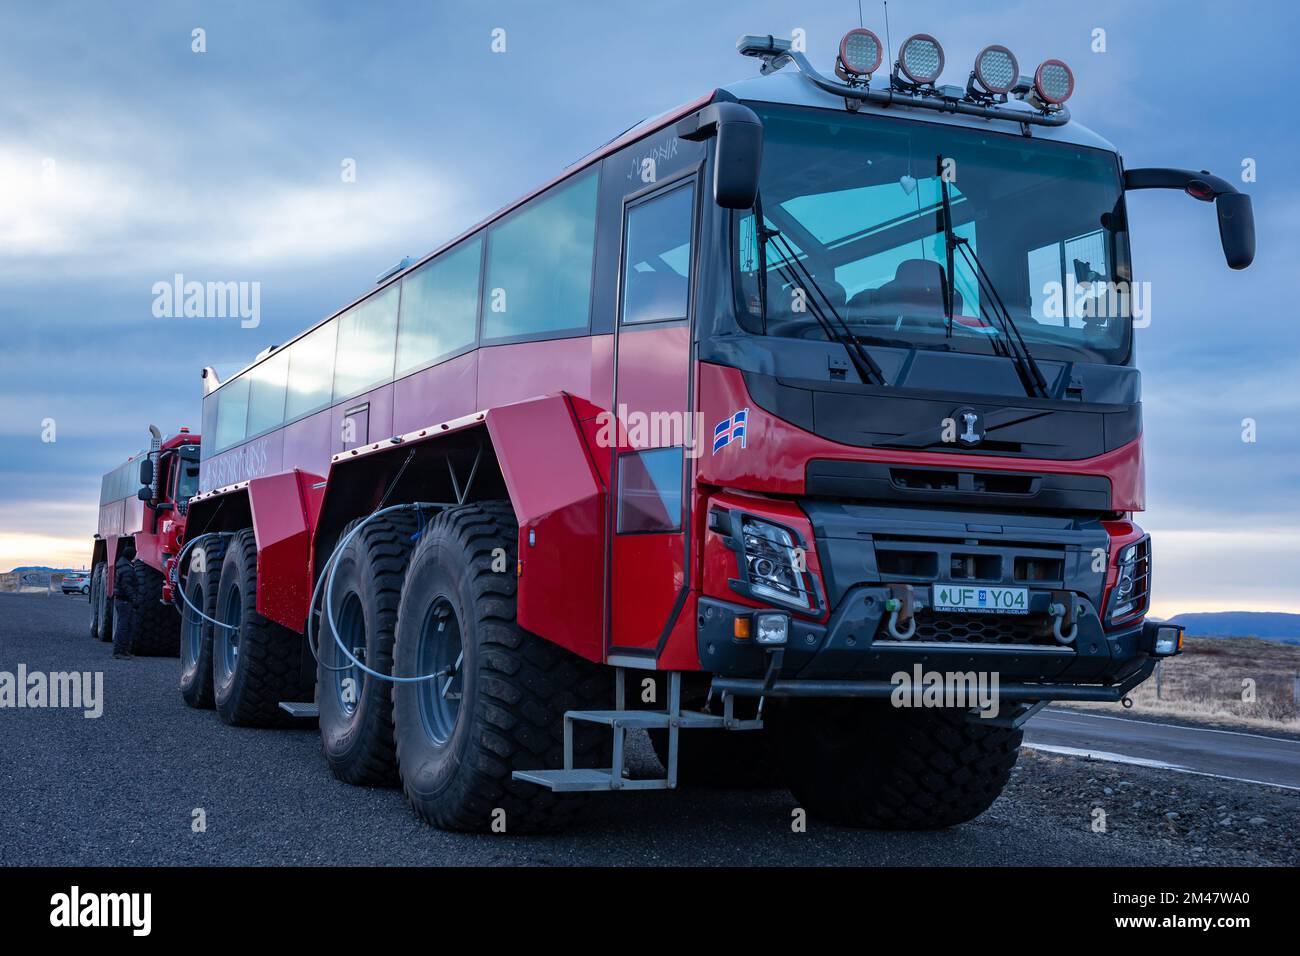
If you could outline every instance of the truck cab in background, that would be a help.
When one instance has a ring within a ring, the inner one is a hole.
[[[185,428],[164,440],[159,429],[150,425],[151,447],[133,456],[102,478],[98,526],[93,543],[90,579],[91,637],[110,642],[113,628],[114,563],[127,541],[133,542],[140,596],[136,603],[137,627],[131,650],[133,654],[171,656],[178,653],[180,619],[173,602],[174,561],[183,543],[189,500],[198,490],[201,437]]]

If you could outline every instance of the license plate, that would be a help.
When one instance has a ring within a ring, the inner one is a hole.
[[[1023,615],[1028,613],[1028,588],[965,586],[945,584],[933,586],[932,607],[937,612],[966,612]]]

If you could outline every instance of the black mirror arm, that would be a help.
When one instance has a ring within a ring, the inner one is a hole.
[[[1124,171],[1124,186],[1126,191],[1142,189],[1180,189],[1196,200],[1212,202],[1222,195],[1239,193],[1231,183],[1204,170],[1199,172],[1170,168],[1137,168]]]
[[[1168,168],[1138,168],[1124,171],[1124,190],[1151,189],[1179,189],[1196,200],[1215,203],[1222,246],[1228,266],[1236,270],[1247,268],[1252,263],[1255,253],[1254,219],[1250,196],[1240,192],[1231,183],[1206,171],[1197,172]]]
[[[676,123],[676,133],[679,138],[691,141],[704,141],[716,135],[718,127],[723,124],[735,122],[752,124],[761,127],[761,121],[751,109],[739,103],[724,101],[712,103]]]

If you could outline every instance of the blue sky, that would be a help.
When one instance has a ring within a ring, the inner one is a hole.
[[[102,473],[146,442],[146,424],[198,427],[201,366],[231,370],[352,298],[402,255],[425,252],[645,116],[755,71],[733,48],[739,33],[805,30],[812,60],[828,67],[842,31],[858,23],[855,2],[470,3],[85,3],[8,4],[0,16],[0,420],[0,565],[85,562]],[[1212,210],[1174,193],[1142,193],[1130,200],[1135,274],[1152,282],[1152,325],[1137,334],[1144,375],[1149,510],[1141,520],[1156,536],[1156,611],[1300,608],[1300,316],[1292,315],[1300,199],[1291,170],[1300,137],[1276,104],[1297,86],[1293,44],[1300,18],[1290,3],[913,2],[894,0],[889,9],[894,44],[913,32],[933,32],[947,49],[946,82],[962,82],[976,51],[989,41],[1006,43],[1029,65],[1059,55],[1076,69],[1074,116],[1118,144],[1127,165],[1185,165],[1239,178],[1243,158],[1253,158],[1259,254],[1251,270],[1232,274],[1222,264]],[[193,279],[261,282],[261,325],[243,329],[236,319],[159,319],[152,314],[152,285],[179,273]],[[867,0],[866,25],[884,34],[881,7]],[[193,29],[206,30],[206,53],[191,52]],[[1240,440],[1245,417],[1256,420],[1257,441]],[[506,52],[491,50],[493,29],[505,29]],[[53,418],[58,440],[42,442],[42,421]],[[1091,51],[1095,28],[1106,30],[1106,52]],[[357,181],[344,184],[340,168],[351,158]]]

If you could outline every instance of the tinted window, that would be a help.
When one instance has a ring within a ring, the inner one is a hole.
[[[623,275],[623,322],[633,323],[685,318],[687,313],[694,189],[693,185],[678,188],[633,207],[627,212],[627,219]]]
[[[682,505],[683,448],[666,448],[625,454],[619,457],[617,533],[677,531],[681,528]]]
[[[473,238],[425,265],[403,280],[397,353],[397,375],[404,374],[472,344],[475,340],[482,241],[481,236]]]
[[[761,188],[764,206],[783,234],[765,245],[767,272],[763,277],[752,215],[741,220],[736,260],[741,277],[742,324],[751,331],[800,338],[825,335],[807,302],[829,300],[855,335],[884,337],[928,349],[996,354],[1008,348],[996,314],[1004,307],[1037,358],[1124,363],[1130,353],[1130,303],[1108,293],[1130,279],[1127,232],[1116,210],[1124,195],[1115,154],[1069,144],[896,118],[760,105],[764,136]],[[945,195],[958,243],[950,277],[942,211]],[[798,233],[802,270],[784,262],[789,233]],[[1071,293],[1077,286],[1087,299],[1079,303]],[[955,295],[946,299],[950,279]]]
[[[218,408],[216,432],[216,444],[219,451],[243,441],[248,411],[249,381],[248,375],[242,375],[222,386],[218,394]]]
[[[283,423],[289,362],[289,353],[284,351],[266,360],[245,374],[250,379],[247,433],[250,437],[277,426]]]
[[[399,289],[398,285],[392,285],[350,309],[338,321],[337,361],[333,386],[335,400],[367,390],[390,380],[392,376],[396,338]]]
[[[328,405],[331,400],[337,328],[336,322],[330,322],[304,337],[289,347],[289,374],[285,418],[290,420]]]
[[[219,404],[219,391],[204,396],[202,404],[202,421],[201,438],[204,458],[215,452],[216,422],[217,409]]]
[[[594,243],[597,180],[594,170],[543,195],[490,230],[487,277],[484,294],[484,339],[495,339],[549,332],[574,331],[588,328]]]

